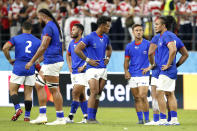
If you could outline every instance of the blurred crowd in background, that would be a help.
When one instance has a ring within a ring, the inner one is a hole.
[[[36,15],[39,9],[46,8],[50,10],[53,14],[57,20],[61,27],[62,31],[64,35],[64,41],[67,47],[70,40],[70,30],[72,25],[79,22],[85,26],[85,30],[84,35],[86,35],[92,31],[95,31],[97,27],[96,22],[97,18],[102,15],[111,16],[112,20],[112,27],[109,34],[113,50],[123,50],[126,44],[134,39],[132,33],[131,26],[135,23],[142,24],[144,28],[144,37],[150,40],[155,35],[154,28],[154,21],[160,16],[168,16],[168,18],[171,22],[172,26],[171,30],[177,34],[181,38],[185,45],[188,50],[197,50],[197,25],[196,27],[197,19],[197,0],[0,0],[0,50],[5,42],[14,36],[21,33],[21,24],[27,20],[31,20],[33,27],[32,33],[39,38],[42,30]]]

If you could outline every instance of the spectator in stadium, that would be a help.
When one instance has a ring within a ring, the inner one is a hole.
[[[15,0],[13,4],[11,6],[9,12],[8,17],[11,22],[10,32],[10,36],[12,37],[16,35],[17,35],[18,31],[19,33],[20,28],[19,19],[19,13],[21,8],[22,10],[23,5],[21,1],[22,0]]]
[[[179,35],[181,39],[185,44],[186,48],[189,50],[191,50],[191,46],[192,46],[191,42],[192,38],[192,27],[190,19],[191,13],[191,7],[188,1],[184,0],[179,0],[181,1],[177,3],[176,8],[176,12],[178,16],[178,21],[180,26],[179,31]]]
[[[1,50],[5,42],[9,40],[10,39],[9,35],[10,36],[9,28],[8,13],[6,6],[4,5],[2,0],[0,0],[0,48]]]
[[[30,13],[28,13],[28,17],[29,15],[28,20],[32,21],[32,34],[38,38],[42,37],[40,35],[41,31],[41,27],[38,20],[37,16],[37,12],[36,12],[38,4],[37,6],[37,0],[35,0],[34,4],[33,2],[29,2],[28,5],[28,10],[30,11],[26,11]]]
[[[105,34],[109,32],[111,24],[111,18],[106,16],[100,16],[97,21],[98,27],[96,31],[91,33],[82,39],[82,41],[77,45],[75,49],[75,53],[82,59],[86,61],[88,63],[87,66],[86,74],[90,89],[90,96],[88,102],[88,111],[87,109],[88,114],[88,118],[87,123],[98,123],[97,119],[96,121],[96,116],[100,97],[105,84],[107,79],[107,73],[106,66],[109,62],[110,56],[111,58],[112,49],[108,36]],[[84,49],[86,49],[88,55],[86,56],[83,52]]]
[[[25,69],[25,65],[29,62],[34,55],[38,49],[41,43],[39,39],[29,33],[31,33],[31,28],[32,26],[30,22],[24,22],[22,26],[22,34],[19,35],[11,38],[4,46],[3,49],[4,54],[11,65],[13,65],[13,69],[9,85],[10,95],[12,101],[14,105],[15,111],[16,111],[11,120],[15,122],[18,118],[23,112],[19,104],[18,91],[20,85],[24,85],[24,90],[25,116],[24,121],[30,121],[30,113],[32,105],[32,89],[35,84],[35,79],[36,81],[35,74],[35,65],[33,62],[33,66],[28,70]],[[9,51],[14,45],[15,47],[15,60],[10,57]]]
[[[154,23],[159,16],[161,16],[162,12],[161,14],[162,8],[162,6],[163,4],[161,0],[149,0],[148,5],[148,9],[150,14],[149,14],[152,20],[151,19],[153,26],[154,24]],[[154,32],[155,35],[154,27],[152,29]]]
[[[195,50],[197,50],[197,0],[193,0],[190,4],[191,8],[192,16],[191,14],[192,18],[192,22],[193,36],[192,40],[194,41],[195,45]]]
[[[49,8],[55,18],[57,18],[57,15],[60,8],[60,2],[57,0],[51,0],[50,3]]]
[[[85,6],[86,0],[78,0],[77,2],[78,4],[75,8],[71,10],[72,15],[82,17],[86,16],[85,15]]]
[[[23,6],[20,10],[19,13],[18,20],[21,26],[22,24],[22,23],[28,19],[29,15],[29,14],[31,10],[28,10],[28,8],[29,0],[22,0]],[[21,32],[21,31],[20,30],[20,32]]]
[[[175,14],[176,10],[176,5],[178,0],[163,0],[163,6],[162,4],[163,14],[165,16],[174,16],[172,17],[176,18]]]
[[[85,93],[85,87],[88,85],[85,74],[86,69],[86,65],[87,63],[78,56],[77,55],[74,51],[74,50],[78,43],[82,40],[82,36],[84,29],[83,25],[81,24],[76,24],[72,27],[71,36],[73,39],[70,43],[66,54],[66,58],[70,73],[71,73],[71,80],[73,87],[72,94],[72,98],[73,100],[71,106],[71,110],[69,116],[65,118],[67,123],[73,123],[74,121],[73,119],[75,114],[77,110],[79,105],[81,106],[81,109],[83,113],[84,117],[80,123],[87,123],[87,103]],[[84,50],[84,54],[87,55],[86,50]]]
[[[60,39],[62,39],[62,36],[60,28],[52,14],[51,14],[49,10],[45,9],[40,9],[38,13],[38,17],[41,24],[43,28],[42,35],[42,41],[41,45],[36,53],[29,63],[27,63],[25,67],[26,69],[30,69],[34,62],[42,56],[44,55],[44,64],[41,69],[42,72],[44,77],[41,76],[37,77],[39,78],[37,82],[44,88],[45,84],[47,85],[53,97],[54,103],[56,110],[56,115],[57,119],[54,121],[50,123],[45,123],[48,125],[59,125],[66,124],[64,117],[63,106],[63,101],[62,96],[58,88],[59,88],[59,73],[64,63],[63,56],[63,52],[62,43]],[[40,109],[40,114],[37,119],[34,120],[30,122],[34,124],[39,123],[43,123],[47,122],[46,113],[46,104],[45,102],[45,107],[41,108]]]
[[[91,27],[92,31],[95,31],[97,28],[97,23],[96,25],[97,18],[103,14],[103,10],[102,10],[106,2],[107,1],[99,0],[89,0],[91,1],[87,1],[85,5],[85,12],[84,10],[85,15],[91,17]]]
[[[36,1],[37,5],[37,9],[36,12],[38,13],[39,10],[45,8],[45,9],[49,9],[49,7],[50,1],[48,0],[38,0]]]
[[[142,24],[142,22],[140,16],[140,8],[138,4],[137,0],[131,0],[131,3],[130,16],[132,16],[130,19],[131,19],[132,17],[133,21],[131,25],[130,23],[129,28],[127,25],[130,34],[131,36],[131,38],[132,42],[135,38],[135,37],[132,32],[132,24],[138,24]],[[126,19],[126,23],[127,21],[128,19]]]
[[[143,29],[142,25],[136,24],[135,23],[132,27],[133,33],[135,37],[135,40],[128,44],[125,49],[125,58],[124,63],[125,79],[129,80],[128,81],[128,84],[134,97],[135,102],[135,106],[139,122],[137,123],[140,124],[144,124],[144,122],[147,123],[149,122],[149,104],[147,98],[148,89],[149,83],[149,78],[150,72],[146,70],[152,69],[151,68],[151,65],[149,68],[148,53],[150,43],[149,41],[143,38]],[[144,112],[145,122],[143,119],[143,114]]]

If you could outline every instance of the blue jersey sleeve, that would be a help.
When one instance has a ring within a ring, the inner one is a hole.
[[[129,50],[129,44],[128,44],[125,49],[125,57],[129,57],[130,59]]]
[[[165,37],[164,42],[167,47],[168,43],[173,42],[176,40],[172,37],[174,36],[168,35],[167,35],[164,37],[164,39]]]
[[[157,35],[153,37],[151,41],[151,43],[158,45],[156,44],[158,44],[159,36]]]
[[[177,39],[176,43],[177,51],[179,51],[183,46],[184,48],[184,45],[182,41],[178,38]]]
[[[45,25],[47,26],[45,27],[43,32],[43,36],[48,36],[52,37],[53,33],[52,35],[53,31],[53,30],[49,25]]]
[[[11,45],[15,46],[15,44],[14,37],[13,37],[8,41]]]
[[[82,39],[82,42],[86,44],[86,46],[92,45],[91,44],[91,40],[92,42],[91,37],[92,36],[88,35]]]

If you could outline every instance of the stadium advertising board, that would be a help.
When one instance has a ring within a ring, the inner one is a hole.
[[[105,107],[134,107],[134,101],[130,89],[127,85],[127,81],[124,78],[124,74],[109,74],[108,76],[108,80],[107,82],[100,98],[100,106]],[[9,95],[9,80],[11,73],[12,72],[5,71],[1,71],[0,80],[1,78],[2,84],[2,88],[0,94],[0,106],[12,106],[12,104]],[[64,102],[64,106],[70,106],[72,99],[72,94],[71,96],[72,89],[72,85],[70,79],[70,75],[68,74],[62,73],[64,74],[60,74],[60,90],[62,94]],[[183,76],[179,74],[176,85],[176,92],[175,90],[176,97],[178,101],[178,106],[179,108],[183,108]],[[22,85],[19,89],[19,92],[20,104],[24,105],[24,89]],[[47,93],[48,106],[53,105],[53,99],[47,87],[45,87],[45,89]],[[33,104],[34,106],[38,106],[38,101],[36,91],[34,88],[32,99],[33,97]],[[150,90],[151,88],[149,86],[148,99],[151,103],[152,99],[150,95]],[[86,91],[86,96],[88,99],[89,95],[89,89],[87,86]]]
[[[127,81],[124,78],[124,74],[108,74],[108,81],[107,81],[104,89],[100,98],[100,106],[105,107],[134,107],[134,102],[133,97],[131,93],[130,89],[127,85]],[[64,102],[64,106],[70,106],[72,101],[72,87],[73,87],[71,83],[70,76],[69,74],[61,74],[60,77],[60,90],[63,96]],[[178,106],[179,108],[183,108],[183,79],[182,75],[179,75],[177,81],[177,85],[175,94],[178,101]],[[50,93],[48,95],[48,105],[53,105],[52,100]],[[37,97],[35,91],[34,92],[34,105],[38,105]],[[152,100],[150,93],[151,88],[149,87],[148,97],[148,101],[151,102]],[[87,86],[86,91],[86,97],[88,100],[89,94],[89,89]]]

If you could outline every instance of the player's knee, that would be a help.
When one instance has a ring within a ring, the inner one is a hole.
[[[46,83],[45,82],[41,76],[39,75],[37,75],[36,80],[36,84],[40,86],[35,86],[37,87],[41,86],[45,86]]]
[[[135,103],[140,101],[141,99],[141,97],[139,96],[135,96],[134,99]]]
[[[78,90],[74,89],[72,91],[72,97],[75,98],[79,98],[80,94]]]
[[[79,99],[81,102],[86,101],[86,99],[85,94],[81,94],[79,98]]]
[[[9,92],[10,94],[11,95],[18,94],[18,90],[14,88],[11,88]]]
[[[33,101],[32,100],[31,94],[26,94],[24,99],[27,100]]]

